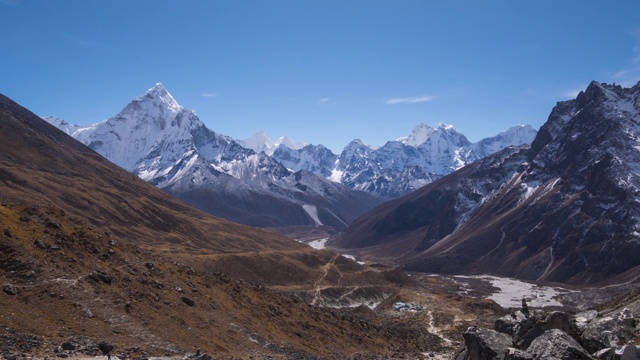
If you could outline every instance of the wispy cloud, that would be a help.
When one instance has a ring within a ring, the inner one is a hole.
[[[18,4],[18,0],[0,0],[0,5],[16,5]]]
[[[317,103],[319,106],[332,107],[337,105],[337,103],[331,99],[327,97],[323,98],[321,98],[317,100]]]
[[[402,98],[394,98],[388,99],[384,102],[389,105],[399,104],[418,103],[428,102],[432,101],[437,98],[433,96],[429,96],[425,95],[425,96],[408,97]]]
[[[205,92],[200,95],[204,97],[211,98],[217,97],[221,94],[217,93]]]
[[[635,43],[632,52],[632,56],[628,63],[626,67],[616,72],[612,76],[613,80],[615,80],[623,85],[627,86],[631,86],[636,84],[640,79],[640,27],[631,33],[635,39]]]

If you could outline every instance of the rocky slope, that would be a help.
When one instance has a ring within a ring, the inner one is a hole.
[[[523,307],[495,321],[494,329],[471,327],[464,333],[464,344],[452,358],[458,360],[485,359],[517,359],[522,360],[545,359],[551,360],[570,359],[600,360],[611,359],[640,359],[640,347],[634,344],[640,339],[640,328],[633,312],[627,308],[620,310],[600,312],[591,310],[572,315],[559,311],[547,312],[529,309],[524,298]],[[635,302],[637,302],[637,291],[635,291]]]
[[[345,187],[303,171],[293,173],[265,153],[245,148],[229,137],[218,134],[206,128],[193,111],[181,107],[161,84],[157,84],[143,95],[135,99],[115,116],[90,126],[80,127],[70,125],[58,119],[44,118],[113,162],[175,196],[211,214],[249,225],[265,227],[320,224],[343,228],[359,215],[381,201],[370,195],[355,192]]]
[[[400,199],[382,205],[362,217],[333,242],[337,247],[366,248],[363,252],[401,262],[407,269],[445,273],[487,273],[532,280],[574,283],[594,283],[602,281],[625,281],[637,279],[640,272],[640,235],[639,178],[640,158],[640,85],[628,88],[594,82],[574,100],[558,103],[530,147],[510,148],[467,166]]]

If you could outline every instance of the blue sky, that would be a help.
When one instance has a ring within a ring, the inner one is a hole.
[[[355,137],[375,146],[407,134],[421,121],[434,126],[441,122],[452,124],[472,141],[491,136],[515,124],[527,123],[540,128],[556,102],[572,98],[592,80],[632,86],[640,80],[640,2],[636,0],[604,1],[488,1],[268,0],[184,1],[0,0],[0,92],[40,115],[53,115],[77,124],[89,124],[115,115],[133,98],[161,81],[182,106],[195,110],[208,127],[217,132],[243,139],[263,128],[273,139],[283,134],[298,140],[324,144],[337,153]]]

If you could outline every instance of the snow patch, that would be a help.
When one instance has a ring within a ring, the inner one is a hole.
[[[331,175],[329,176],[328,180],[335,182],[340,183],[344,173],[344,171],[334,168],[332,171]]]
[[[323,225],[321,221],[319,219],[317,211],[317,207],[314,205],[310,205],[306,204],[301,206],[314,221],[317,225]]]
[[[520,185],[522,190],[524,190],[524,194],[520,197],[520,202],[522,202],[529,198],[538,188],[540,186],[540,182],[538,181],[532,181],[529,183],[524,182]]]
[[[346,258],[350,259],[357,262],[357,263],[361,265],[365,265],[365,262],[359,261],[357,260],[355,256],[351,255],[342,254],[340,255]]]
[[[315,240],[308,243],[308,245],[315,249],[322,250],[320,249],[325,249],[328,238],[324,238],[324,239]]]
[[[488,281],[495,287],[500,290],[488,297],[504,308],[521,308],[523,296],[526,299],[529,306],[536,307],[562,306],[562,304],[553,298],[563,293],[571,292],[570,290],[558,287],[540,286],[514,279],[483,275],[481,276],[456,276],[457,279],[479,279]]]

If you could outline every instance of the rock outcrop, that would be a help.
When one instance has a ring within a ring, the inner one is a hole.
[[[565,312],[555,311],[546,313],[540,310],[530,312],[524,308],[496,320],[494,330],[471,327],[463,334],[464,344],[452,358],[456,360],[473,360],[496,359],[525,360],[544,359],[548,360],[593,359],[640,359],[640,348],[632,344],[633,339],[637,339],[640,334],[640,330],[632,313],[627,309],[613,316],[603,316],[596,311],[588,311],[571,316]]]
[[[463,335],[465,345],[461,352],[456,356],[455,360],[478,359],[501,359],[506,350],[510,347],[512,342],[510,336],[493,330],[474,327],[470,327]]]

